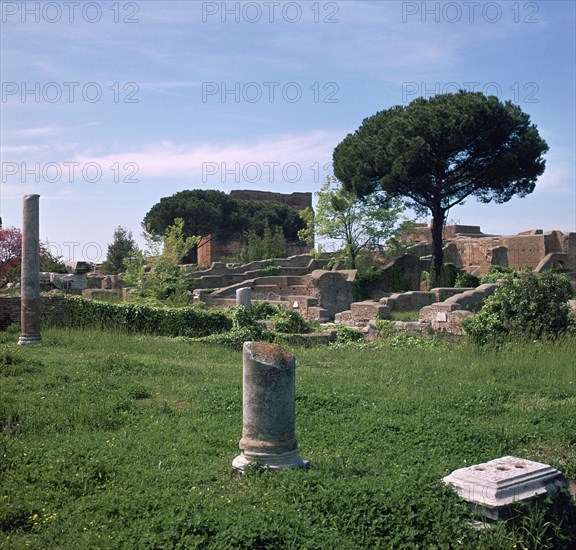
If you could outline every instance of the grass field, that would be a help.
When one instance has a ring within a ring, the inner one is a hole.
[[[297,433],[301,456],[311,462],[310,470],[250,474],[238,479],[231,470],[242,428],[241,353],[224,348],[185,340],[45,329],[42,344],[19,349],[15,333],[0,333],[0,546],[7,549],[180,548],[569,548],[576,545],[576,508],[564,497],[556,507],[540,503],[514,513],[511,519],[479,532],[468,527],[466,506],[440,482],[453,469],[509,454],[551,464],[576,479],[576,340],[511,345],[499,351],[481,351],[466,345],[420,343],[413,338],[377,346],[355,345],[296,349]]]

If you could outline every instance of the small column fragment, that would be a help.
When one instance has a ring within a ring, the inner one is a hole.
[[[251,302],[252,290],[251,288],[246,287],[242,288],[236,290],[236,305],[238,306],[242,305],[248,309],[252,306]]]
[[[233,467],[242,474],[246,466],[255,461],[264,468],[273,469],[308,467],[308,462],[300,458],[295,434],[295,362],[294,355],[275,344],[259,342],[245,342],[243,349],[243,431],[239,446],[242,453],[233,460]]]
[[[21,333],[18,344],[23,345],[41,342],[40,327],[40,251],[39,228],[39,194],[23,196],[23,222],[22,245],[21,278]]]

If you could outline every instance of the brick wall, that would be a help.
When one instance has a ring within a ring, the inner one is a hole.
[[[307,207],[312,208],[312,192],[295,192],[290,194],[286,194],[263,191],[251,190],[230,190],[230,196],[237,200],[266,201],[274,202],[286,205],[296,209],[297,210],[303,210]]]
[[[11,324],[20,324],[20,296],[0,296],[0,330],[5,330]],[[50,321],[58,321],[64,319],[64,297],[60,295],[57,296],[41,297],[41,318],[43,322]]]

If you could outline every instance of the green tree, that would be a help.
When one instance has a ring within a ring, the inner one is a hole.
[[[287,241],[298,241],[298,231],[304,227],[304,223],[298,215],[298,211],[288,206],[268,201],[239,201],[220,191],[197,189],[179,192],[170,197],[163,198],[144,216],[143,225],[150,234],[158,238],[164,235],[167,228],[174,225],[176,218],[183,219],[183,235],[187,237],[212,235],[212,237],[224,242],[235,239],[244,240],[251,232],[263,238],[266,227],[280,227]]]
[[[194,246],[198,246],[201,236],[191,236],[187,237],[184,233],[184,220],[181,218],[176,218],[173,225],[168,227],[165,232],[163,238],[163,255],[167,260],[176,265],[180,264],[182,260]]]
[[[522,198],[534,190],[536,180],[545,170],[545,162],[541,156],[549,149],[526,113],[510,102],[503,103],[496,97],[473,92],[461,91],[455,94],[442,94],[428,99],[418,98],[407,106],[398,106],[379,112],[365,120],[354,134],[350,134],[333,150],[334,172],[346,189],[361,197],[370,195],[381,188],[391,195],[406,197],[418,213],[431,212],[434,262],[435,272],[440,274],[443,257],[442,233],[448,210],[471,196],[484,203],[504,203],[516,195]]]
[[[119,226],[114,230],[113,241],[108,247],[106,260],[102,263],[102,272],[106,274],[117,274],[124,271],[124,260],[132,255],[138,248],[131,231],[123,227]]]
[[[298,211],[290,206],[270,201],[239,201],[239,207],[246,220],[246,233],[256,233],[258,236],[263,237],[267,228],[280,228],[286,241],[294,242],[299,241],[298,233],[305,225]]]
[[[318,199],[314,221],[314,225],[317,236],[335,239],[344,242],[344,249],[349,267],[355,270],[359,253],[367,247],[377,245],[390,238],[395,234],[403,209],[403,203],[397,199],[391,199],[381,192],[374,192],[360,199],[351,191],[346,190],[336,178],[328,177],[322,187],[316,194]]]
[[[167,227],[162,237],[163,249],[160,253],[160,239],[149,233],[143,235],[147,242],[151,257],[147,262],[145,256],[140,250],[136,249],[125,259],[125,279],[128,284],[135,287],[137,295],[153,302],[159,301],[172,306],[185,305],[189,303],[189,281],[180,264],[182,259],[199,240],[197,236],[185,237],[184,232],[184,222],[181,218],[177,218],[172,226]],[[148,263],[149,269],[145,268]]]
[[[281,227],[277,226],[273,229],[267,225],[261,238],[256,232],[250,232],[246,243],[239,253],[239,258],[240,262],[245,263],[266,259],[275,258],[282,258],[287,256],[287,242]]]

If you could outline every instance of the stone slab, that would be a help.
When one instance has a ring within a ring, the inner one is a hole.
[[[540,495],[547,494],[553,497],[560,488],[568,488],[568,482],[562,473],[549,465],[511,456],[506,456],[491,461],[456,470],[449,475],[443,478],[444,482],[452,486],[458,495],[474,507],[476,511],[490,519],[496,520],[501,518],[513,502],[527,500]]]

